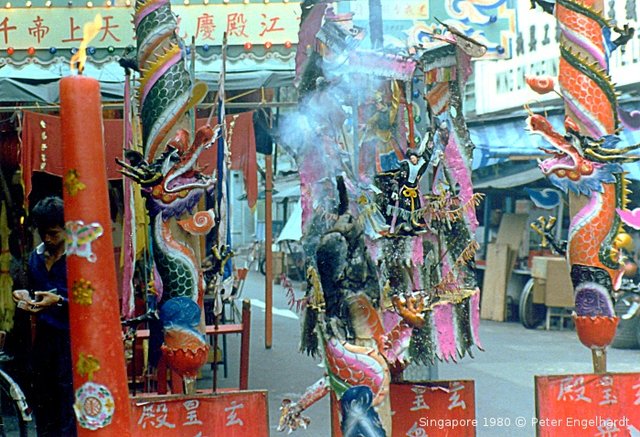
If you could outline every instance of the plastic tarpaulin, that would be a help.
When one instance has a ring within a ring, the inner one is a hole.
[[[287,241],[299,241],[302,237],[302,211],[301,202],[299,199],[294,205],[291,214],[288,219],[278,237],[276,243]]]
[[[27,102],[47,104],[53,104],[59,102],[59,80],[63,77],[71,74],[67,63],[58,63],[45,67],[35,64],[30,64],[20,67],[14,67],[10,65],[5,65],[0,68],[0,102]],[[100,81],[102,97],[104,101],[122,101],[124,96],[124,70],[116,63],[110,63],[101,68],[88,63],[85,68],[84,74]]]
[[[67,63],[58,63],[44,67],[36,64],[31,64],[20,67],[15,67],[8,65],[0,67],[0,102],[10,103],[23,102],[50,104],[59,103],[59,79],[71,74]],[[256,89],[261,87],[273,88],[291,85],[294,77],[294,66],[287,62],[270,62],[260,63],[245,61],[234,63],[228,68],[225,86],[226,90],[235,90]],[[84,74],[100,81],[103,101],[122,101],[124,97],[124,70],[116,61],[100,65],[86,64]],[[213,63],[208,65],[196,62],[196,78],[208,84],[210,90],[217,90],[219,78],[219,65]]]

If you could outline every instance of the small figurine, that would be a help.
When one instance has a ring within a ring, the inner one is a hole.
[[[381,176],[392,176],[393,180],[393,192],[390,200],[396,204],[389,204],[386,209],[388,219],[390,219],[390,233],[403,233],[410,234],[417,230],[425,228],[426,224],[422,218],[422,202],[419,187],[420,180],[422,176],[428,168],[428,163],[418,150],[409,148],[405,154],[406,159],[401,161],[397,170],[381,174]]]

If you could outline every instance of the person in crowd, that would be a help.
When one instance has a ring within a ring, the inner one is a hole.
[[[31,359],[34,408],[38,435],[49,437],[72,437],[76,435],[75,415],[73,411],[74,395],[73,388],[67,287],[63,201],[58,197],[46,197],[36,204],[31,214],[31,218],[42,241],[30,254],[27,267],[27,288],[13,291],[13,296],[18,308],[36,315],[35,336]]]

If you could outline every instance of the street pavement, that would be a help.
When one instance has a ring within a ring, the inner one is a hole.
[[[466,357],[457,363],[438,363],[438,380],[471,379],[475,381],[476,416],[478,420],[477,437],[528,437],[536,435],[531,420],[535,415],[534,375],[560,375],[592,372],[591,352],[580,343],[573,329],[530,330],[515,322],[500,323],[482,320],[480,332],[484,351],[474,350],[474,358]],[[252,300],[249,389],[268,389],[270,436],[287,435],[276,431],[282,399],[298,399],[306,388],[321,377],[323,373],[320,361],[299,353],[300,316],[289,308],[284,288],[279,285],[273,287],[273,332],[271,349],[265,348],[264,276],[257,272],[250,271],[241,297]],[[294,432],[291,436],[330,437],[329,401],[325,398],[307,410],[307,415],[312,421],[307,429]],[[608,348],[608,370],[612,372],[640,372],[640,350],[623,350]],[[220,366],[218,382],[220,387],[238,387],[238,371],[239,335],[230,335],[227,344],[229,373],[225,379]],[[517,417],[526,417],[528,425],[523,428],[482,426],[501,418],[508,418],[513,423]],[[211,377],[209,373],[200,384],[211,387]],[[303,295],[299,283],[293,282],[298,298]]]

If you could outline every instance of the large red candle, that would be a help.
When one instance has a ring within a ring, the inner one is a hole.
[[[99,82],[92,78],[79,75],[62,78],[60,85],[60,105],[64,166],[64,202],[67,237],[67,263],[75,404],[79,436],[115,436],[122,437],[130,435],[130,408],[119,309],[106,173],[101,104]]]

